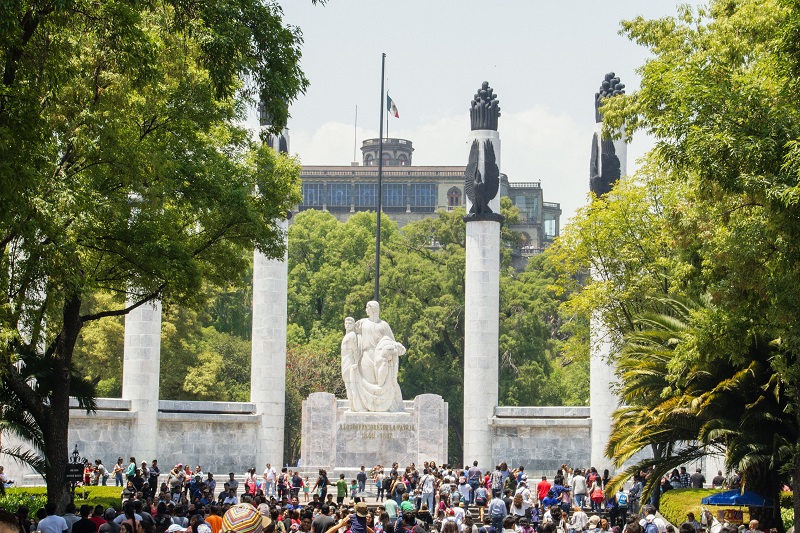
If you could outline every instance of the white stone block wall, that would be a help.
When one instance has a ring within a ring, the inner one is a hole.
[[[288,261],[286,254],[282,260],[269,259],[256,250],[254,256],[251,379],[251,399],[261,420],[256,441],[256,470],[261,472],[266,464],[283,465],[285,392]],[[289,222],[285,220],[280,223],[281,230],[287,235]]]
[[[144,304],[127,314],[125,318],[124,357],[123,368],[119,369],[123,377],[122,398],[130,401],[130,410],[137,415],[133,426],[133,438],[130,443],[131,453],[140,462],[144,460],[149,461],[156,457],[158,449],[158,422],[157,418],[159,395],[161,326],[161,302],[156,300]],[[129,457],[123,457],[126,462]],[[129,305],[133,302],[129,299]]]
[[[543,474],[551,478],[560,465],[565,463],[572,467],[588,467],[590,458],[589,442],[591,425],[589,407],[566,407],[556,406],[554,407],[499,407],[495,409],[495,416],[492,421],[493,439],[492,443],[493,459],[490,467],[504,461],[511,467],[523,466],[530,480],[538,480]]]

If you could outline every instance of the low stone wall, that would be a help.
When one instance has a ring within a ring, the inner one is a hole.
[[[302,426],[302,464],[304,470],[312,472],[319,468],[325,468],[330,473],[347,472],[362,465],[370,468],[378,463],[388,467],[394,462],[404,465],[412,463],[421,464],[426,460],[433,460],[439,463],[445,462],[447,455],[447,405],[440,396],[431,394],[418,395],[413,401],[404,401],[405,412],[391,413],[350,412],[346,400],[337,400],[334,395],[327,393],[312,393],[303,403]]]
[[[251,467],[263,470],[264,465],[255,464],[257,429],[260,421],[253,403],[169,401],[159,401],[157,455],[153,457],[141,457],[135,445],[136,439],[134,434],[137,418],[145,414],[132,412],[130,400],[99,398],[96,412],[87,413],[71,400],[69,435],[69,452],[77,445],[81,456],[91,461],[100,458],[110,473],[118,457],[122,457],[126,467],[131,456],[136,457],[137,463],[158,459],[161,470],[165,473],[175,464],[189,462],[192,466],[201,465],[204,472],[212,472],[220,480],[227,479],[228,472],[233,471],[238,476]],[[7,474],[20,486],[44,484],[42,478],[30,469],[19,465],[12,457],[0,455],[0,464],[4,465]],[[114,485],[114,479],[110,476],[108,483]],[[5,441],[4,445],[12,445],[13,441]]]
[[[591,442],[590,437],[591,423],[589,407],[496,407],[490,425],[492,432],[492,465],[478,465],[484,467],[492,467],[504,461],[511,467],[524,466],[528,475],[538,479],[542,475],[552,476],[562,463],[572,466],[589,467]]]

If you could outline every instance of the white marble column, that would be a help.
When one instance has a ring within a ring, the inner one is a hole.
[[[499,355],[499,279],[500,257],[500,225],[498,221],[482,220],[466,222],[465,320],[464,363],[464,395],[463,462],[470,465],[477,460],[481,469],[492,468],[492,433],[490,422],[498,403]],[[489,139],[493,144],[498,167],[500,167],[500,142],[498,132],[490,130],[475,130],[470,133],[468,146],[476,139],[482,144],[479,165],[483,174],[483,141]],[[493,212],[500,214],[500,193],[488,204]],[[472,203],[467,199],[466,206],[468,213]]]
[[[593,315],[590,324],[590,404],[591,432],[591,464],[601,471],[606,468],[614,472],[611,459],[605,458],[605,449],[611,433],[612,414],[619,406],[619,400],[612,390],[617,382],[615,366],[609,360],[610,353],[612,348],[606,327],[599,316]],[[623,138],[613,141],[615,151],[620,163],[620,175],[622,180],[627,174],[627,145]],[[603,123],[598,121],[595,128],[598,153],[600,155]],[[598,158],[599,170],[602,176],[602,159]],[[592,276],[597,279],[598,274],[592,271]]]
[[[122,398],[131,401],[131,410],[136,416],[133,442],[127,443],[130,447],[129,453],[137,458],[138,462],[157,459],[158,447],[158,415],[160,364],[161,320],[162,309],[160,300],[154,300],[138,307],[125,316],[124,353]],[[128,306],[136,301],[129,298]]]
[[[256,469],[263,469],[267,462],[278,467],[283,465],[285,402],[286,332],[287,322],[288,259],[286,254],[282,260],[269,259],[256,250],[254,256],[251,379],[250,401],[255,404],[256,413],[260,418],[260,424],[257,432]],[[278,223],[288,241],[288,220]]]

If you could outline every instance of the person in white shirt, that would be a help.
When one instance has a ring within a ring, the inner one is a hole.
[[[580,506],[576,505],[573,508],[573,514],[570,523],[573,529],[577,531],[581,531],[585,529],[588,525],[589,519],[587,515]]]
[[[465,514],[465,510],[464,503],[462,502],[457,506],[453,507],[452,512],[453,510],[453,515],[460,530],[464,520]]]
[[[435,509],[434,503],[435,485],[435,479],[428,468],[426,468],[422,477],[420,480],[419,484],[421,488],[421,504],[427,503],[429,511]]]
[[[270,463],[267,463],[263,474],[264,484],[263,491],[265,496],[270,497],[275,494],[275,485],[277,473]]]
[[[514,497],[512,503],[510,507],[510,515],[517,517],[524,517],[531,506],[531,502],[524,500],[522,493],[517,493]]]
[[[45,508],[47,516],[38,522],[38,530],[42,533],[62,533],[68,531],[68,526],[64,518],[55,514],[56,512],[56,507],[55,503],[48,503]]]
[[[531,492],[528,488],[526,481],[521,481],[516,489],[515,496],[518,494],[522,495],[523,501],[527,502],[532,505],[533,502]]]
[[[584,507],[587,490],[587,482],[581,471],[576,471],[573,476],[571,485],[572,495],[575,501],[576,505],[582,508]]]

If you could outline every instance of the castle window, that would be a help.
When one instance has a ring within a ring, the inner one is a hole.
[[[338,183],[328,183],[327,187],[326,196],[328,206],[350,206],[350,184]]]
[[[323,185],[320,183],[303,183],[302,186],[303,206],[313,207],[322,205],[322,189]]]
[[[462,194],[461,190],[457,187],[451,187],[448,191],[447,195],[448,201],[448,207],[451,208],[461,206]]]
[[[377,207],[377,184],[369,184],[355,183],[354,200],[355,207]]]
[[[385,184],[382,186],[383,190],[382,204],[387,207],[404,207],[406,204],[407,193],[405,184]]]
[[[411,207],[436,207],[436,185],[428,183],[415,183],[411,185]]]

